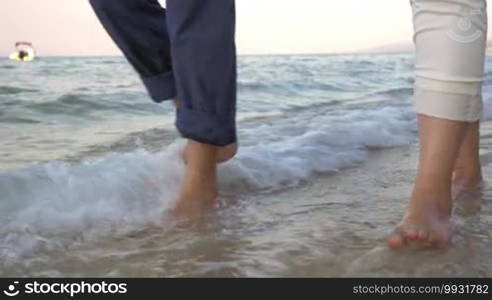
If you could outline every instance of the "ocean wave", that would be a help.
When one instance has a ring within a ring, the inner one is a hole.
[[[330,107],[332,107],[336,105],[341,103],[341,101],[337,100],[332,100],[330,101],[321,102],[316,103],[312,103],[304,105],[301,104],[297,105],[292,105],[288,108],[286,110],[292,113],[297,113],[305,111],[316,110],[325,110]]]
[[[238,82],[238,86],[239,90],[244,89],[256,90],[267,89],[271,87],[269,85],[264,83],[264,82],[255,81],[239,80]]]
[[[67,160],[80,162],[92,157],[101,157],[113,153],[123,153],[132,152],[141,149],[152,152],[158,152],[166,145],[170,144],[179,137],[179,133],[173,128],[154,128],[152,129],[130,133],[111,142],[106,144],[96,144],[89,147],[85,150],[65,158]]]
[[[2,115],[0,112],[0,123],[22,124],[38,124],[42,122],[38,120],[33,118],[24,117],[7,115]]]
[[[0,86],[0,95],[12,94],[29,93],[38,92],[38,90],[34,89],[23,88],[12,86]]]
[[[240,122],[253,122],[258,121],[271,120],[279,118],[284,116],[284,114],[279,112],[267,112],[263,113],[254,112],[250,113],[239,113],[237,117],[237,121]]]
[[[152,152],[140,149],[125,153],[111,153],[97,159],[84,159],[74,163],[52,162],[0,173],[0,188],[2,192],[0,204],[0,266],[34,255],[46,248],[67,247],[79,240],[89,240],[108,235],[124,234],[150,223],[159,222],[163,213],[169,208],[176,196],[180,181],[184,173],[184,165],[178,157],[184,142],[179,140],[163,150]],[[319,173],[336,172],[359,164],[366,160],[371,149],[406,145],[414,142],[416,126],[413,115],[407,109],[395,108],[385,108],[375,111],[361,111],[342,112],[338,115],[304,114],[281,118],[272,123],[263,123],[240,131],[241,148],[236,158],[219,167],[219,185],[222,192],[228,195],[238,195],[251,193],[270,192],[296,186]]]
[[[183,168],[176,157],[177,151],[169,150],[159,154],[153,154],[143,151],[125,154],[114,154],[99,161],[82,163],[73,165],[61,162],[54,162],[0,174],[0,188],[2,192],[0,206],[0,265],[4,266],[16,262],[20,259],[34,255],[47,248],[54,249],[69,246],[78,240],[92,239],[98,236],[104,236],[126,228],[134,229],[137,225],[159,220],[162,212],[166,209],[177,192],[176,188]]]
[[[140,99],[145,94],[125,93],[101,94],[77,93],[69,93],[56,98],[56,100],[24,104],[24,108],[34,111],[38,113],[65,115],[69,117],[78,116],[86,116],[103,111],[110,111],[124,113],[137,114],[142,112],[149,113],[154,113],[162,108],[147,99]],[[136,99],[139,101],[132,101]]]
[[[247,80],[239,80],[238,84],[239,90],[248,91],[255,91],[274,92],[279,90],[284,92],[287,91],[297,92],[306,91],[320,90],[325,91],[343,91],[342,88],[333,83],[324,82],[312,79],[313,78],[306,78],[302,80],[275,81]]]
[[[413,95],[413,91],[414,91],[413,87],[400,87],[396,88],[393,88],[385,89],[372,93],[371,96],[383,96],[394,97],[409,96]]]
[[[115,64],[124,64],[124,61],[120,59],[121,60],[104,60],[99,63],[110,65]]]
[[[108,101],[94,100],[98,96],[85,94],[65,94],[53,101],[26,104],[25,107],[33,111],[49,114],[61,114],[73,116],[73,115],[88,114],[94,111],[108,110],[112,110],[122,105],[115,105]]]

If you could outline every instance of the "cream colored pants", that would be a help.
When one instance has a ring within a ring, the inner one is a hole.
[[[416,47],[416,69],[415,92],[416,109],[418,113],[445,119],[470,122],[478,121],[481,117],[483,109],[482,96],[482,83],[484,79],[484,69],[487,34],[487,21],[486,0],[411,0],[415,33],[414,40]]]

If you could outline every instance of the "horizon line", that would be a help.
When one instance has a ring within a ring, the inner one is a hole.
[[[343,52],[330,52],[308,53],[248,53],[238,54],[238,56],[325,56],[362,55],[366,55],[373,54],[371,55],[388,54],[406,54],[414,52],[410,51],[402,50],[404,51],[365,51]],[[102,54],[91,54],[87,55],[81,54],[76,54],[72,55],[68,54],[50,54],[46,55],[37,55],[38,58],[47,57],[72,57],[76,58],[99,57],[124,57],[124,54],[108,54],[110,55]]]

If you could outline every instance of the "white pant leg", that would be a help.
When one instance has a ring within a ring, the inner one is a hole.
[[[418,113],[446,119],[471,122],[480,119],[483,109],[481,93],[484,76],[484,68],[487,34],[487,13],[485,0],[411,0],[413,11],[414,27],[415,33],[414,40],[416,47],[416,76],[415,89],[416,109]]]

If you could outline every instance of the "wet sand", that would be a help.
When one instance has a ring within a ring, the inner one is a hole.
[[[456,228],[450,246],[442,249],[433,249],[413,246],[406,249],[397,251],[386,248],[386,239],[400,219],[410,195],[417,164],[418,147],[415,145],[410,147],[371,152],[371,157],[364,166],[351,169],[332,176],[321,176],[313,183],[302,188],[266,197],[260,201],[264,203],[275,202],[279,198],[286,203],[283,207],[286,220],[290,216],[301,216],[306,225],[305,232],[299,236],[306,240],[306,245],[315,243],[319,256],[306,259],[305,253],[300,252],[298,257],[293,256],[289,270],[281,275],[290,276],[376,277],[492,277],[492,190],[487,181],[481,191],[474,191],[461,195],[456,201],[453,216],[453,223]],[[492,177],[492,124],[487,123],[482,126],[482,137],[481,156],[485,180]],[[294,207],[290,207],[290,203],[295,203]]]

